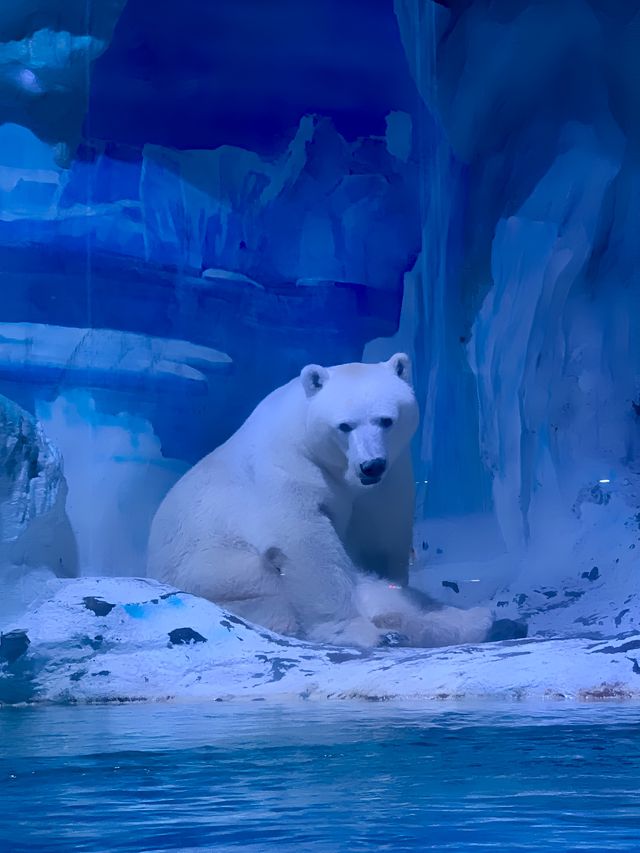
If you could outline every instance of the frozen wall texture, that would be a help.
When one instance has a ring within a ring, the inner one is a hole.
[[[528,592],[515,598],[524,610],[537,611],[557,595],[553,606],[568,606],[572,597],[590,602],[573,629],[602,625],[602,610],[628,606],[637,588],[634,551],[637,539],[639,394],[637,227],[638,209],[638,51],[640,3],[570,2],[427,2],[396,0],[396,10],[408,59],[421,95],[441,125],[444,168],[438,168],[433,185],[436,196],[459,201],[440,205],[424,228],[442,235],[436,247],[426,238],[418,274],[422,301],[406,322],[417,352],[429,340],[430,357],[421,361],[421,391],[431,416],[424,419],[421,457],[427,464],[433,489],[425,505],[428,516],[451,504],[448,489],[460,497],[458,512],[481,512],[481,535],[469,539],[476,552],[461,555],[468,560],[497,555],[484,574],[474,566],[475,579],[518,584]],[[490,500],[478,485],[473,456],[482,462],[481,480],[490,483]],[[637,601],[616,624],[637,618]],[[455,253],[447,250],[447,237],[456,234]],[[451,161],[463,171],[463,196],[457,174]],[[466,451],[470,477],[459,463]],[[446,286],[438,287],[444,264]]]
[[[9,400],[0,396],[0,434],[2,438],[0,449],[0,570],[12,564],[24,564],[35,567],[45,564],[55,567],[58,575],[74,575],[78,564],[76,550],[65,511],[65,500],[67,489],[60,454],[46,438],[42,428],[33,417]]]
[[[633,620],[634,552],[638,535],[640,394],[637,232],[640,197],[638,73],[640,2],[631,0],[389,0],[158,2],[150,16],[146,0],[56,4],[41,0],[0,12],[0,392],[32,414],[64,460],[69,515],[83,572],[140,573],[148,523],[163,493],[187,466],[229,436],[260,398],[307,363],[382,358],[400,348],[411,352],[423,424],[415,449],[418,490],[415,581],[453,603],[489,597],[506,612],[522,611],[544,628],[550,607],[583,609],[565,620],[579,630],[619,617],[619,630]]]

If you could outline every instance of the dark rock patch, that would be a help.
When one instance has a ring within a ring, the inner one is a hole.
[[[284,678],[288,670],[294,668],[298,665],[298,661],[290,659],[275,657],[271,659],[265,654],[258,654],[256,658],[265,663],[269,663],[271,667],[271,681],[274,682],[279,681]]]
[[[81,680],[87,673],[87,669],[80,669],[70,675],[69,679],[73,682],[77,682]]]
[[[272,635],[258,631],[258,636],[276,645],[290,648],[293,644],[284,637],[279,635],[274,634]],[[248,629],[251,627],[247,625]]]
[[[170,645],[182,645],[186,644],[207,642],[207,639],[190,627],[175,629],[169,632]]]
[[[327,659],[329,662],[338,664],[344,662],[355,660],[359,660],[365,655],[346,652],[329,652],[327,655]]]
[[[628,657],[627,659],[633,663],[633,665],[632,670],[634,674],[640,675],[640,666],[637,659]]]
[[[527,637],[528,633],[528,627],[525,623],[509,619],[501,619],[495,621],[491,627],[487,638],[487,642],[497,642],[506,640],[523,639]]]
[[[151,599],[144,603],[158,604],[160,601],[165,600],[183,593],[177,592],[168,592],[170,593],[165,593],[155,598]]]
[[[595,625],[598,621],[598,616],[593,615],[589,617],[580,617],[574,620],[574,624],[581,624],[585,626],[585,627]]]
[[[527,656],[532,653],[528,651],[512,651],[510,652],[501,653],[495,656],[498,660],[502,660],[515,657],[522,656]]]
[[[444,580],[446,581],[442,581],[442,586],[445,588],[450,588],[453,592],[458,593],[459,593],[459,586],[456,582],[448,581]]]
[[[250,630],[251,626],[247,622],[240,618],[229,612],[225,612],[225,617],[228,622],[236,625]]]
[[[621,610],[615,618],[614,620],[616,627],[619,627],[625,615],[630,612],[629,608],[624,608],[626,609]]]
[[[221,619],[220,621],[220,625],[225,628],[230,632],[232,632],[234,627],[230,620],[226,619]]]
[[[568,590],[564,592],[565,597],[573,600],[577,600],[584,595],[584,591],[570,591]]]
[[[583,572],[581,576],[582,578],[592,582],[596,580],[600,577],[598,566],[594,566],[589,572]]]
[[[91,596],[83,597],[83,602],[85,607],[93,612],[95,615],[100,617],[108,615],[115,606],[114,604],[107,602],[100,598]]]
[[[600,653],[618,654],[640,649],[640,639],[636,640],[632,640],[617,647],[613,646],[607,646],[603,648],[593,650]]]
[[[17,629],[0,635],[0,660],[9,664],[13,663],[26,652],[30,642],[26,631]]]

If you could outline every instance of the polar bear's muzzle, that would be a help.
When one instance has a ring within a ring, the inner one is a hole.
[[[374,485],[380,482],[388,464],[385,459],[379,457],[367,461],[360,464],[360,470],[358,474],[360,481],[363,485]]]

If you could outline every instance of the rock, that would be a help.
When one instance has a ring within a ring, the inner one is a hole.
[[[105,616],[109,614],[115,605],[105,601],[103,599],[93,596],[86,596],[83,600],[85,607],[93,612],[97,616]]]
[[[25,653],[30,643],[27,633],[17,629],[4,634],[0,634],[0,661],[12,664]]]
[[[0,396],[0,566],[23,565],[28,567],[47,566],[60,575],[69,576],[76,574],[77,562],[74,539],[65,511],[67,489],[61,456],[45,436],[41,426],[31,415],[9,399]]]
[[[175,629],[169,632],[169,638],[171,645],[183,645],[193,643],[200,643],[207,642],[206,638],[191,628],[187,627],[183,628]]]
[[[528,629],[526,623],[508,619],[501,619],[495,621],[492,626],[487,641],[490,642],[496,642],[500,641],[526,638],[528,634]]]
[[[613,635],[602,641],[584,638],[545,639],[538,637],[464,646],[428,649],[391,647],[363,650],[318,645],[279,636],[239,619],[210,602],[151,581],[131,578],[85,578],[59,581],[57,591],[28,611],[4,636],[0,649],[15,661],[5,666],[11,677],[0,679],[0,702],[82,702],[184,699],[293,699],[409,700],[427,703],[447,698],[558,699],[600,699],[640,697],[640,680],[633,662],[640,643],[640,634]],[[114,606],[103,616],[86,609],[86,599],[108,601]],[[518,625],[509,619],[495,625],[513,638]]]

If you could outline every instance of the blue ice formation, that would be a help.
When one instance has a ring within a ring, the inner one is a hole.
[[[73,576],[77,570],[77,550],[66,512],[67,483],[64,474],[63,463],[59,450],[52,444],[35,418],[7,398],[0,396],[0,578],[5,579],[8,567],[15,565],[35,568],[46,564],[62,576]]]
[[[2,321],[70,328],[67,345],[72,348],[77,329],[95,328],[190,342],[226,353],[233,364],[233,381],[211,378],[210,397],[198,414],[193,440],[184,441],[184,416],[178,398],[159,407],[155,391],[133,401],[138,411],[157,410],[152,418],[169,455],[193,461],[232,432],[260,398],[311,360],[340,362],[359,358],[367,339],[395,331],[401,303],[403,273],[417,255],[420,240],[417,203],[413,189],[416,166],[390,154],[384,137],[347,143],[328,120],[305,117],[278,159],[266,160],[252,152],[227,146],[210,151],[172,151],[150,144],[122,159],[101,144],[83,145],[70,169],[57,167],[52,151],[24,128],[8,124],[0,127],[0,163],[5,164],[4,220],[0,241],[5,290]],[[32,383],[45,387],[36,394],[51,397],[58,387],[42,358],[38,367],[33,358],[26,367]],[[78,387],[77,369],[64,375],[64,387]],[[114,372],[110,389],[119,400],[124,389]],[[151,375],[141,367],[138,385],[147,385]]]
[[[22,125],[29,128],[53,146],[59,164],[68,165],[79,141],[87,106],[91,66],[108,46],[116,23],[127,0],[105,0],[88,8],[85,3],[72,0],[63,4],[53,4],[36,0],[3,5],[0,14],[0,103],[2,107],[2,121]]]
[[[84,565],[117,561],[139,569],[144,537],[128,520],[134,503],[141,507],[134,523],[140,527],[177,473],[227,437],[262,396],[310,361],[327,363],[387,356],[398,348],[411,352],[423,425],[414,450],[418,483],[417,550],[438,581],[464,571],[489,595],[492,581],[458,566],[507,557],[506,582],[512,583],[523,553],[550,578],[577,557],[558,544],[616,539],[616,530],[638,511],[639,330],[637,225],[639,209],[637,47],[640,1],[408,0],[249,4],[232,0],[208,4],[188,0],[150,16],[143,0],[105,2],[86,21],[82,4],[68,3],[57,18],[43,1],[30,0],[21,11],[0,11],[0,216],[1,321],[3,339],[14,342],[0,360],[0,391],[41,419],[64,454],[70,483],[69,508]],[[106,527],[98,532],[81,514],[88,495],[74,450],[110,485],[100,493]],[[28,356],[17,342],[31,336],[37,341]]]
[[[431,356],[421,363],[425,385],[436,390],[431,416],[424,419],[422,456],[453,473],[453,490],[463,492],[464,511],[486,512],[497,519],[501,541],[511,550],[548,533],[551,518],[571,519],[574,500],[580,488],[618,474],[617,484],[632,507],[638,426],[634,405],[638,392],[637,275],[632,259],[637,251],[632,236],[637,215],[633,189],[639,177],[633,154],[637,132],[630,87],[637,61],[630,47],[640,5],[573,2],[559,7],[554,3],[436,4],[397,0],[396,10],[408,57],[420,92],[441,126],[443,163],[458,163],[458,170],[440,166],[436,178],[437,193],[448,200],[427,227],[441,238],[425,270],[432,280],[423,287],[423,304],[436,306],[422,318],[414,311],[416,346],[431,347]],[[432,477],[436,464],[429,470],[435,504],[447,503],[446,487]],[[437,296],[441,266],[446,266],[447,295]],[[476,489],[476,460],[481,460],[486,488]],[[447,248],[453,235],[455,254]],[[465,465],[456,464],[466,452]]]

